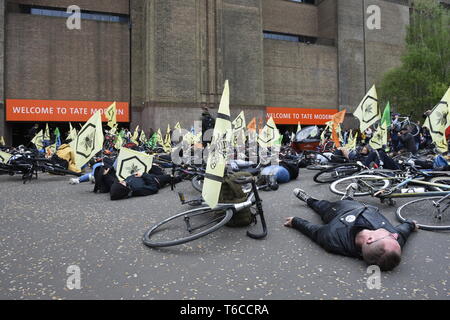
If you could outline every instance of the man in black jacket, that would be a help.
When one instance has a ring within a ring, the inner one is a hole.
[[[400,142],[401,142],[403,146],[400,152],[403,151],[409,152],[413,154],[416,154],[418,150],[417,149],[417,145],[414,137],[409,131],[407,127],[403,127],[400,131],[398,138]]]
[[[351,185],[348,189],[346,196],[341,201],[331,202],[324,200],[320,201],[309,196],[302,189],[295,189],[294,194],[301,200],[307,203],[310,208],[320,215],[325,225],[316,225],[297,217],[289,217],[284,225],[298,230],[323,247],[326,251],[352,257],[361,258],[370,265],[378,265],[382,271],[393,270],[401,261],[401,249],[404,245],[411,232],[417,230],[416,224],[413,220],[394,227],[380,212],[378,208],[360,203],[351,199],[355,186]]]
[[[154,165],[149,173],[137,173],[120,182],[116,182],[111,186],[110,195],[112,200],[118,200],[131,197],[140,196],[146,196],[155,194],[162,188],[170,182],[171,176],[164,173],[162,169],[155,165]],[[177,183],[181,181],[181,177],[174,177],[174,182]]]

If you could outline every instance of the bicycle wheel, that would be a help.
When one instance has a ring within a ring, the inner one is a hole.
[[[143,240],[144,244],[150,247],[165,247],[179,245],[202,237],[217,230],[226,224],[233,217],[233,210],[229,209],[224,212],[224,208],[220,208],[212,209],[208,207],[203,207],[183,212],[166,219],[158,223],[149,229],[144,235]]]
[[[316,183],[329,183],[335,181],[344,177],[347,177],[352,175],[360,171],[360,167],[357,165],[347,164],[343,164],[345,165],[340,165],[330,168],[323,170],[315,175],[313,179]]]
[[[320,164],[311,164],[313,165],[308,165],[306,168],[306,169],[311,170],[324,170],[332,167],[332,165],[322,164],[324,165]]]
[[[199,175],[197,175],[192,178],[191,183],[194,189],[198,191],[198,192],[202,192],[203,185],[204,179],[204,177]]]
[[[338,195],[345,195],[347,187],[352,183],[357,183],[358,187],[357,191],[354,192],[354,196],[363,196],[370,195],[372,191],[382,190],[390,186],[391,181],[382,176],[372,175],[355,175],[357,176],[346,177],[333,182],[330,186],[330,190],[334,193]]]
[[[411,122],[409,125],[410,127],[410,132],[413,136],[417,136],[420,132],[420,130],[419,126],[415,123]]]
[[[401,222],[405,222],[407,220],[416,220],[419,228],[424,230],[435,231],[450,230],[450,199],[446,199],[437,206],[437,201],[444,197],[436,196],[438,197],[431,197],[413,200],[399,207],[396,212],[396,216]]]
[[[445,185],[450,185],[450,176],[442,176],[440,177],[435,177],[430,180],[430,182]],[[434,191],[450,191],[450,189],[448,188],[441,187],[435,186],[431,186],[430,189]]]

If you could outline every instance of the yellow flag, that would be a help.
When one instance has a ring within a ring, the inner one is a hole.
[[[122,147],[123,143],[123,139],[121,135],[120,134],[116,136],[115,146],[114,144],[115,149],[120,150]]]
[[[300,122],[298,122],[298,125],[296,133],[300,132],[302,130]]]
[[[203,199],[211,208],[215,208],[217,206],[223,180],[224,173],[228,156],[227,152],[231,142],[232,125],[230,117],[230,108],[229,110],[230,94],[228,80],[225,81],[225,82],[214,130],[210,152],[208,158],[205,177],[202,192]]]
[[[174,129],[178,129],[178,130],[182,129],[180,124],[178,121],[177,123],[174,128]]]
[[[117,121],[116,115],[117,116],[116,102],[114,102],[111,106],[106,109],[105,114],[106,119],[107,117],[108,122],[109,123],[107,123],[110,128],[112,128],[116,125]]]
[[[136,144],[137,144],[137,141],[139,137],[139,124],[135,129],[134,133],[131,140]]]
[[[363,132],[377,121],[381,119],[381,110],[378,104],[378,99],[375,84],[365,96],[353,114],[357,118],[359,119],[360,125],[360,131]]]
[[[0,139],[0,146],[5,146],[5,141],[3,136],[1,136]]]
[[[139,138],[139,141],[143,144],[144,144],[148,141],[147,140],[144,130],[143,131],[142,129],[141,134]]]
[[[167,129],[165,136],[163,144],[163,148],[165,152],[171,152],[171,131],[169,123]]]
[[[0,151],[0,163],[4,163],[5,164],[9,161],[12,156],[11,154]]]
[[[37,149],[41,150],[43,147],[43,137],[44,135],[42,130],[40,130],[38,134],[33,138],[31,142],[35,145]]]
[[[281,137],[274,121],[272,117],[268,120],[268,121],[266,125],[261,131],[258,137],[258,143],[261,147],[266,148],[273,147],[280,144],[280,139]]]
[[[236,147],[240,145],[241,146],[245,144],[245,134],[246,124],[244,111],[242,111],[238,116],[232,123],[233,133],[233,145]]]
[[[374,133],[373,136],[370,141],[369,144],[374,150],[383,148],[383,146],[387,146],[387,130],[385,126],[380,125]]]
[[[450,99],[450,87],[444,96],[441,100],[433,109],[430,115],[426,119],[423,126],[424,127],[428,128],[433,141],[440,152],[447,152],[448,148],[446,140],[445,132],[450,122],[450,111],[449,107]]]
[[[353,132],[354,131],[350,130],[347,143],[344,147],[348,149],[354,149],[356,148],[357,138],[357,134],[356,132],[353,136]]]
[[[246,128],[246,124],[244,111],[242,111],[236,118],[232,123],[233,130],[238,131],[238,130]]]
[[[119,180],[122,181],[134,174],[139,173],[148,173],[152,166],[153,161],[153,157],[145,153],[139,152],[123,147],[120,151],[119,155],[117,159],[117,167],[116,174]]]
[[[157,134],[157,143],[161,146],[165,145],[164,144],[164,142],[162,136],[161,129],[158,129]]]
[[[43,138],[44,141],[49,141],[51,136],[50,137],[50,132],[49,127],[47,122],[46,127]]]
[[[104,136],[102,126],[101,115],[100,111],[98,111],[87,121],[79,132],[77,137],[75,143],[73,144],[75,152],[75,158],[76,166],[79,168],[83,167],[93,156],[103,149]]]
[[[321,144],[324,144],[326,140],[326,136],[325,138],[327,132],[331,132],[332,123],[334,122],[330,121],[326,123],[326,126],[321,135]]]
[[[68,135],[67,139],[70,140],[74,141],[77,137],[77,131],[76,129],[72,127],[71,123],[69,123],[69,127],[70,127],[69,131],[69,135]]]

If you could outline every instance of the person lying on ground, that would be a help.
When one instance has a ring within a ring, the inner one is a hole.
[[[347,189],[346,195],[340,201],[334,202],[323,200],[318,200],[310,196],[300,189],[294,189],[294,195],[319,214],[325,224],[321,225],[313,224],[299,217],[290,217],[286,219],[285,226],[296,229],[320,245],[328,252],[362,259],[370,265],[378,265],[382,271],[392,270],[400,263],[402,250],[410,234],[418,229],[415,221],[408,221],[395,227],[381,213],[378,208],[358,202],[351,199],[356,188],[356,184],[352,184]]]
[[[162,188],[171,182],[171,176],[164,173],[162,169],[156,166],[153,166],[149,173],[137,173],[120,182],[118,181],[114,182],[111,187],[110,194],[111,200],[118,200],[131,197],[152,195],[157,193]],[[178,176],[173,178],[175,183],[181,182],[182,178]]]
[[[64,141],[64,145],[63,143],[58,149],[56,153],[56,157],[63,160],[67,162],[67,170],[78,173],[82,172],[77,167],[75,163],[75,154],[73,150],[70,146],[67,141]]]
[[[111,158],[105,157],[103,158],[98,160],[92,167],[92,168],[91,172],[85,174],[77,178],[72,178],[69,180],[69,184],[75,185],[81,183],[87,182],[90,181],[95,184],[95,173],[98,168],[101,172],[102,170],[102,175],[107,175],[109,172],[105,172],[104,170],[109,169],[114,169],[112,170],[110,171],[116,173],[115,172],[114,170],[118,167],[117,166],[116,158]]]

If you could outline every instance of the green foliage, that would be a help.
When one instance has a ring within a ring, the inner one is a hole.
[[[413,113],[414,118],[419,119],[424,112],[434,107],[440,100],[450,85],[450,11],[441,6],[434,0],[415,0],[413,6],[413,12],[406,39],[406,50],[402,58],[402,66],[391,70],[385,74],[379,87],[381,103],[390,101],[394,111],[406,114]]]

